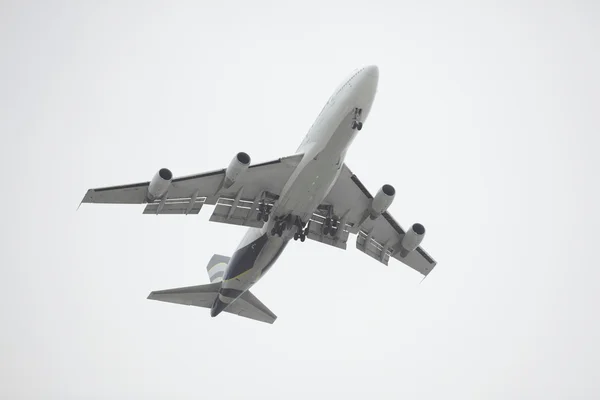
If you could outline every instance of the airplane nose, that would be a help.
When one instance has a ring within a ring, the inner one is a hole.
[[[375,65],[370,65],[362,68],[354,83],[355,90],[359,93],[364,97],[371,99],[367,101],[372,101],[372,99],[375,94],[378,85],[379,71],[378,67]]]
[[[378,79],[379,77],[379,68],[375,65],[371,65],[364,68],[364,70],[365,74],[373,78]]]

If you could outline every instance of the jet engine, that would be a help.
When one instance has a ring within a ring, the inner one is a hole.
[[[380,189],[372,200],[370,210],[370,218],[374,220],[379,217],[382,213],[386,211],[393,201],[395,196],[395,191],[394,187],[388,184],[384,184]]]
[[[404,257],[410,252],[414,250],[419,246],[423,239],[425,234],[425,229],[423,225],[419,223],[414,223],[411,227],[406,233],[402,240],[401,244],[402,248],[400,256]]]
[[[171,183],[172,177],[172,172],[166,168],[161,168],[155,175],[152,179],[149,185],[148,190],[148,199],[153,202],[155,199],[160,198],[166,193]]]
[[[251,160],[249,155],[244,152],[239,152],[232,160],[226,170],[225,176],[225,180],[223,186],[224,188],[228,188],[233,185],[236,180],[248,169]]]

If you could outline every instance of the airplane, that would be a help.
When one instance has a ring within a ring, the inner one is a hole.
[[[272,324],[278,317],[253,295],[249,290],[273,265],[291,240],[304,242],[306,238],[345,250],[350,234],[356,235],[356,248],[385,265],[393,258],[405,264],[426,277],[436,265],[436,261],[420,247],[425,234],[424,225],[415,222],[407,231],[401,227],[387,210],[394,200],[396,189],[387,183],[373,196],[344,162],[347,151],[369,115],[378,86],[379,68],[372,64],[356,70],[336,88],[293,155],[252,165],[250,156],[244,152],[237,153],[226,168],[175,178],[168,168],[161,168],[150,181],[88,190],[81,203],[146,204],[143,213],[157,215],[198,214],[203,205],[215,205],[210,221],[250,227],[231,257],[215,254],[206,266],[211,284],[178,288],[151,292],[147,299],[208,308],[212,317],[225,312]]]

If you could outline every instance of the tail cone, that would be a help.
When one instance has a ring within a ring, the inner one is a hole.
[[[221,313],[228,305],[229,304],[222,302],[217,296],[217,298],[211,309],[211,317],[215,317]]]

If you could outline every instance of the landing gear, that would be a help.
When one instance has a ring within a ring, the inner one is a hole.
[[[273,227],[271,230],[271,235],[273,236],[278,235],[276,236],[282,237],[285,230],[286,231],[292,224],[292,216],[288,214],[288,215],[280,217],[275,217],[275,219]]]
[[[323,225],[322,231],[324,235],[328,235],[328,234],[334,238],[336,234],[338,229],[339,221],[336,220],[338,219],[332,218],[326,218]]]
[[[298,218],[296,220],[296,224],[295,224],[297,229],[296,233],[294,235],[294,240],[298,240],[298,239],[302,242],[304,242],[307,236],[309,231],[309,227],[307,223],[305,227],[303,222]]]
[[[351,126],[353,130],[361,130],[364,124],[360,121],[362,113],[362,109],[358,108],[355,108],[354,111],[353,120]]]
[[[287,215],[287,216],[276,218],[273,228],[271,230],[271,235],[273,236],[277,235],[277,236],[281,237],[286,230],[291,230],[295,228],[294,236],[294,240],[304,242],[309,232],[309,223],[305,224],[298,216]]]
[[[271,231],[271,235],[273,236],[277,235],[277,236],[281,237],[287,226],[285,221],[280,221],[275,224]]]
[[[263,202],[260,202],[258,206],[257,220],[259,221],[268,222],[271,211],[273,206],[272,205],[268,205]]]

